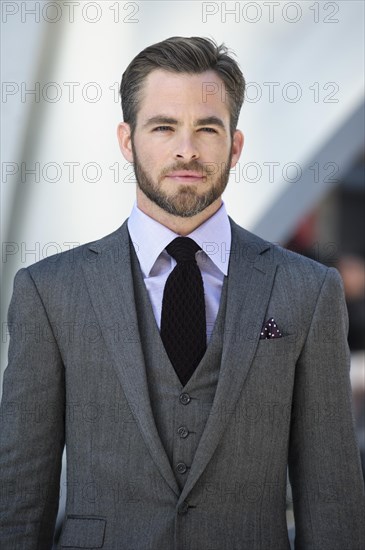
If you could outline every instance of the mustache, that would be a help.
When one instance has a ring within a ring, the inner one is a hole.
[[[199,173],[203,176],[209,175],[209,171],[207,170],[208,166],[205,166],[198,161],[194,160],[187,163],[178,162],[164,169],[161,173],[161,177],[165,177],[168,173],[181,170],[185,170],[194,171]]]

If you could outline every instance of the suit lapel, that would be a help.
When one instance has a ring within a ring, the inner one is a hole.
[[[156,465],[170,487],[178,496],[180,492],[176,480],[156,428],[151,407],[146,376],[144,358],[141,345],[136,311],[131,267],[129,235],[126,221],[117,231],[101,240],[88,245],[88,255],[83,264],[83,270],[92,303],[107,346],[114,361],[114,366],[132,412],[145,442]]]
[[[265,314],[271,293],[277,265],[271,261],[270,244],[238,226],[230,219],[232,231],[232,243],[229,262],[227,299],[221,367],[217,388],[211,412],[208,418],[206,426],[198,446],[188,477],[179,501],[184,500],[204,470],[212,456],[224,432],[229,419],[230,414],[217,414],[221,411],[233,412],[253,360]]]

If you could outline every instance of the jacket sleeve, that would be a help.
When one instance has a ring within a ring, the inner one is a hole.
[[[341,278],[335,269],[329,268],[319,294],[306,341],[296,366],[295,384],[292,408],[292,420],[289,453],[289,476],[292,487],[294,512],[296,531],[295,550],[361,550],[365,549],[364,526],[365,518],[364,487],[355,433],[349,372],[350,366],[350,355],[347,342],[348,320]]]
[[[61,462],[64,443],[64,369],[60,354],[44,305],[28,270],[23,268],[15,274],[14,289],[8,313],[8,328],[10,336],[8,365],[4,374],[2,403],[0,413],[0,547],[5,549],[49,550],[52,546],[55,523],[58,509]]]

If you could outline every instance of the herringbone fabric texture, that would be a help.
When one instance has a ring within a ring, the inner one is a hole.
[[[193,240],[187,237],[176,237],[166,248],[167,252],[176,260],[177,264],[166,281],[162,303],[161,326],[161,337],[168,356],[183,386],[185,386],[201,360],[206,350],[206,322],[204,292],[203,282],[200,270],[196,262],[195,255],[200,248]]]

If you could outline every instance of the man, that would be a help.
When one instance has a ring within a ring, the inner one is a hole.
[[[66,515],[58,548],[98,548],[120,550],[283,550],[289,548],[285,510],[287,465],[292,486],[298,549],[359,550],[364,548],[364,493],[351,409],[346,314],[341,281],[337,271],[281,249],[244,230],[228,218],[221,196],[243,147],[243,135],[236,127],[246,85],[241,71],[224,46],[202,38],[174,37],[149,47],[136,56],[123,75],[121,93],[124,122],[117,127],[122,155],[134,165],[137,182],[137,200],[129,219],[111,235],[18,271],[9,312],[11,335],[8,366],[4,379],[1,474],[3,479],[2,548],[51,549],[57,507],[62,449],[67,448],[67,494]]]

